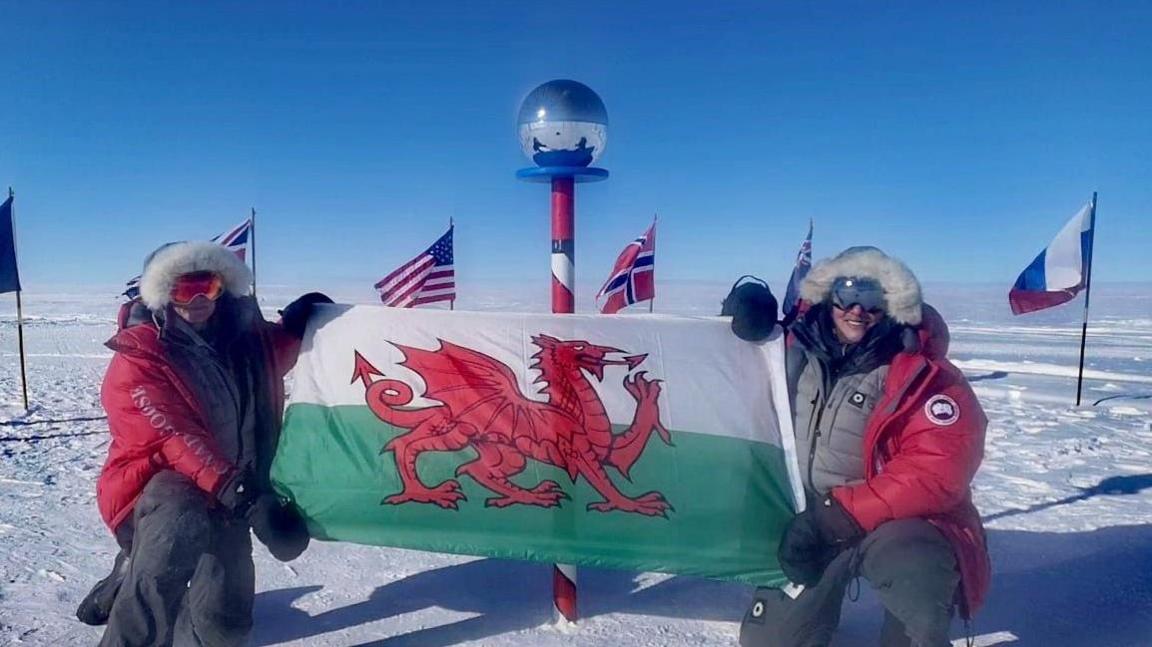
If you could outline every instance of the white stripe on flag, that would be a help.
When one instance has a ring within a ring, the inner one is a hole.
[[[414,266],[395,278],[381,285],[377,289],[382,293],[389,293],[397,290],[404,286],[404,289],[415,280],[421,279],[431,270],[435,262],[431,256],[422,258],[421,262]]]
[[[1081,240],[1081,233],[1088,230],[1090,223],[1091,202],[1090,202],[1066,223],[1045,251],[1045,286],[1047,291],[1054,291],[1076,287],[1082,283],[1083,276]]]

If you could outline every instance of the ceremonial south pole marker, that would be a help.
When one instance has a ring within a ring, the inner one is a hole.
[[[523,99],[518,118],[518,132],[522,150],[537,166],[518,170],[516,176],[525,181],[551,184],[551,228],[552,234],[551,277],[552,313],[574,313],[575,265],[574,252],[575,184],[606,180],[609,174],[606,169],[590,166],[602,155],[607,139],[608,116],[603,103],[597,94],[584,84],[570,80],[553,80],[536,87]],[[575,566],[556,564],[553,571],[553,599],[555,612],[570,623],[578,620]]]

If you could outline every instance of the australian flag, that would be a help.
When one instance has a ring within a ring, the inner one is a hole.
[[[627,306],[642,301],[653,299],[655,295],[654,282],[655,220],[645,233],[631,242],[618,256],[610,276],[596,296],[598,302],[602,297],[606,299],[601,306],[601,312],[605,314],[613,314]]]
[[[795,316],[799,303],[799,286],[810,270],[812,263],[812,242],[813,224],[811,220],[807,235],[800,248],[786,291],[783,305],[785,321],[791,321]]]

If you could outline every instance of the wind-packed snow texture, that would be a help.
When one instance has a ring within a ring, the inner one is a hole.
[[[975,499],[986,520],[995,571],[991,598],[972,629],[982,644],[1152,646],[1152,330],[1152,284],[1096,285],[1089,331],[1084,403],[1074,407],[1082,301],[1019,318],[1009,315],[1005,286],[926,286],[926,297],[943,312],[952,327],[952,358],[967,374],[990,418],[984,463],[975,483]],[[633,645],[670,646],[735,645],[739,621],[751,592],[738,584],[655,574],[581,569],[579,583],[582,620],[576,627],[557,626],[551,617],[550,566],[316,541],[300,560],[281,565],[258,546],[255,645]],[[31,413],[22,410],[13,295],[0,296],[0,583],[0,645],[95,645],[100,631],[80,624],[73,615],[76,604],[110,566],[116,545],[98,517],[94,500],[95,480],[106,454],[107,432],[97,390],[111,353],[102,344],[114,331],[116,286],[32,290],[23,295]],[[714,314],[728,286],[709,283],[661,283],[656,312]],[[858,601],[846,602],[838,646],[874,644],[882,613],[866,584]],[[479,296],[464,290],[456,309],[546,311],[545,300],[524,301],[517,286],[490,287]],[[260,295],[268,316],[303,289],[262,285]],[[372,302],[370,290],[330,290],[339,302]],[[965,628],[956,620],[952,637],[962,637]]]

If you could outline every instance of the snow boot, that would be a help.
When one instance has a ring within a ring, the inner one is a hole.
[[[76,617],[85,624],[92,626],[101,626],[107,623],[113,603],[128,570],[128,553],[122,549],[116,556],[112,572],[97,583],[81,602],[76,611]]]

